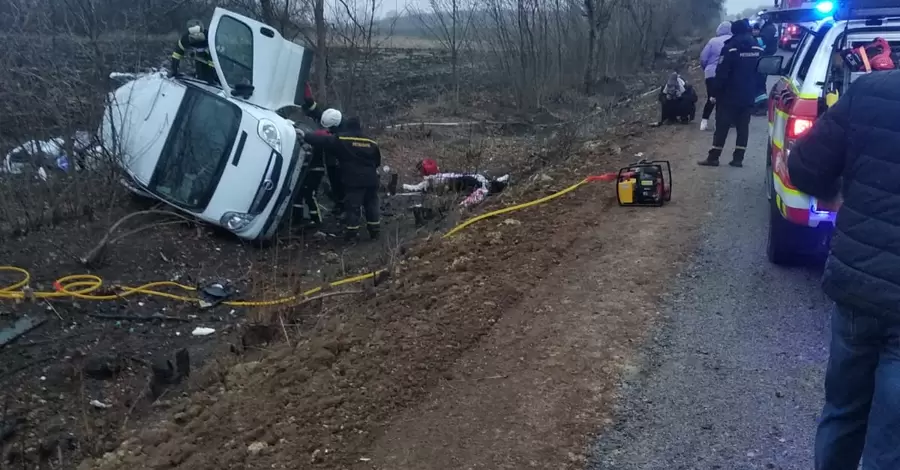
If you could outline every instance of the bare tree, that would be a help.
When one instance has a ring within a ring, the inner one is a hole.
[[[472,5],[466,0],[429,0],[427,11],[416,7],[411,8],[411,12],[428,35],[439,42],[444,49],[449,52],[452,77],[453,95],[453,108],[455,113],[459,106],[459,96],[460,82],[459,59],[460,53],[469,43],[469,29],[472,23]]]

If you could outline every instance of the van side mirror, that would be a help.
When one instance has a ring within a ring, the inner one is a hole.
[[[766,75],[781,75],[782,70],[783,56],[777,55],[765,56],[760,58],[757,64],[757,72]]]

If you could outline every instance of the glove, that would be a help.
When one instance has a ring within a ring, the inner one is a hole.
[[[318,129],[313,132],[313,135],[320,136],[327,136],[332,135],[325,129]]]

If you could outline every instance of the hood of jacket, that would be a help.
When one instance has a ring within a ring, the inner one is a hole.
[[[720,23],[716,29],[716,36],[731,36],[731,22],[727,21],[722,21],[724,22]]]

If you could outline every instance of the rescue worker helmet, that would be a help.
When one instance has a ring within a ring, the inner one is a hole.
[[[323,111],[321,116],[320,123],[322,127],[330,129],[338,127],[341,123],[342,119],[342,115],[340,111],[334,108],[330,108]]]
[[[422,176],[428,176],[437,174],[439,171],[438,166],[436,161],[432,159],[424,159],[417,164],[417,168]]]

